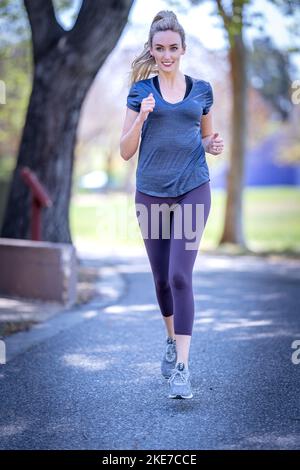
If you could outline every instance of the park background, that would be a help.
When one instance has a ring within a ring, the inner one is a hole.
[[[0,391],[0,449],[132,449],[300,449],[299,369],[300,365],[299,345],[300,151],[299,137],[300,81],[300,0],[82,0],[0,0]],[[167,400],[167,385],[161,376],[160,366],[166,338],[151,271],[134,210],[136,155],[128,161],[121,159],[119,145],[129,83],[131,62],[142,51],[153,16],[163,9],[174,10],[186,32],[187,50],[181,61],[183,72],[210,82],[214,91],[213,128],[225,138],[225,153],[217,157],[207,154],[212,186],[212,209],[193,272],[195,315],[190,365],[194,394],[193,400]],[[40,240],[32,230],[28,174],[37,177],[53,203],[42,208]],[[30,169],[24,181],[24,166]]]
[[[70,230],[69,239],[64,233],[57,237],[44,227],[43,240],[72,242],[77,246],[109,251],[142,248],[142,241],[134,211],[135,174],[138,154],[126,163],[120,156],[119,141],[126,108],[126,97],[128,92],[130,65],[136,55],[142,50],[152,18],[160,9],[174,9],[186,32],[187,52],[182,58],[181,68],[183,72],[211,82],[214,93],[213,117],[214,129],[224,137],[226,151],[218,157],[207,154],[213,191],[212,208],[202,244],[203,251],[221,249],[229,243],[220,244],[226,216],[226,176],[230,167],[235,166],[235,159],[243,159],[243,168],[233,184],[241,187],[231,190],[235,198],[240,198],[241,210],[237,209],[236,222],[227,215],[228,225],[242,225],[242,236],[231,234],[222,242],[230,242],[231,250],[240,252],[246,249],[259,253],[272,252],[298,255],[300,247],[300,156],[299,122],[300,110],[298,92],[300,75],[299,32],[296,26],[299,19],[299,6],[296,1],[289,11],[288,2],[262,0],[235,2],[236,11],[243,4],[243,22],[241,32],[246,53],[245,66],[247,85],[244,91],[244,104],[245,128],[240,130],[244,136],[242,147],[235,150],[241,154],[232,157],[235,121],[232,115],[234,111],[233,96],[236,90],[230,60],[228,34],[216,1],[188,1],[136,0],[131,7],[127,23],[96,75],[82,103],[74,148],[74,159],[69,210]],[[30,238],[29,229],[21,234],[9,228],[5,230],[4,215],[7,204],[16,205],[17,199],[8,201],[9,189],[16,163],[32,87],[33,73],[31,36],[29,24],[23,2],[12,0],[1,4],[1,55],[0,78],[6,85],[5,103],[0,104],[0,223],[3,237]],[[81,5],[79,1],[54,1],[57,21],[67,30],[72,29]],[[65,181],[47,181],[46,170],[42,171],[34,156],[27,155],[28,160],[58,205],[59,186]],[[30,217],[30,202],[21,209]],[[19,215],[10,213],[6,221],[7,227],[11,218]],[[57,116],[64,112],[64,106],[57,109]],[[237,13],[232,24],[240,24]],[[46,132],[37,126],[32,132]],[[49,227],[50,215],[43,223]],[[45,159],[51,158],[51,152],[45,153]],[[66,218],[66,212],[62,211],[60,217]],[[56,118],[53,110],[50,119]],[[235,106],[242,108],[238,101]],[[59,217],[54,224],[59,225]]]

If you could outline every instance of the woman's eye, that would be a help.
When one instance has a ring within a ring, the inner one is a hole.
[[[161,51],[161,47],[159,47],[155,49],[159,51],[160,49]],[[170,48],[173,49],[177,50],[178,48],[174,46],[175,47]]]

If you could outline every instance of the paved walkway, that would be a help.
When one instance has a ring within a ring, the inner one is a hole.
[[[299,301],[300,261],[239,257],[198,255],[194,272],[195,320],[190,363],[194,393],[193,400],[172,400],[167,398],[167,383],[160,377],[160,361],[165,335],[155,296],[154,287],[148,261],[144,256],[109,256],[93,260],[100,265],[109,263],[110,280],[106,287],[119,294],[104,306],[95,302],[84,307],[55,317],[25,332],[15,334],[6,340],[8,363],[0,367],[0,449],[276,449],[300,449],[300,410],[299,391],[300,365],[293,364],[291,343],[300,338]]]

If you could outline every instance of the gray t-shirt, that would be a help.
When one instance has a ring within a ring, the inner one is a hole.
[[[150,112],[142,128],[136,176],[136,188],[140,191],[149,195],[167,197],[175,197],[183,194],[210,180],[201,133],[201,116],[208,113],[213,103],[213,93],[210,83],[200,79],[191,78],[193,83],[190,93],[181,101],[177,103],[170,103],[165,101],[154,85],[152,77],[147,79],[139,80],[132,85],[127,96],[127,107],[139,113],[142,99],[146,97],[152,92],[156,103],[153,112]]]

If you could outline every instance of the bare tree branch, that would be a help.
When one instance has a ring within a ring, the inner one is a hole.
[[[83,0],[79,14],[73,27],[68,34],[68,42],[79,52],[82,57],[88,52],[97,54],[100,50],[103,56],[107,50],[111,51],[115,43],[115,36],[110,34],[110,30],[119,30],[120,36],[128,17],[128,12],[132,6],[133,0],[96,0]],[[100,48],[95,48],[95,44],[103,43],[104,47]]]
[[[24,0],[24,5],[26,9],[30,24],[32,33],[33,55],[35,63],[51,48],[52,44],[55,45],[62,35],[65,34],[65,30],[60,26],[56,19],[52,0]]]
[[[216,0],[217,5],[219,13],[221,16],[223,20],[225,26],[228,31],[228,29],[232,18],[226,13],[221,0]]]

